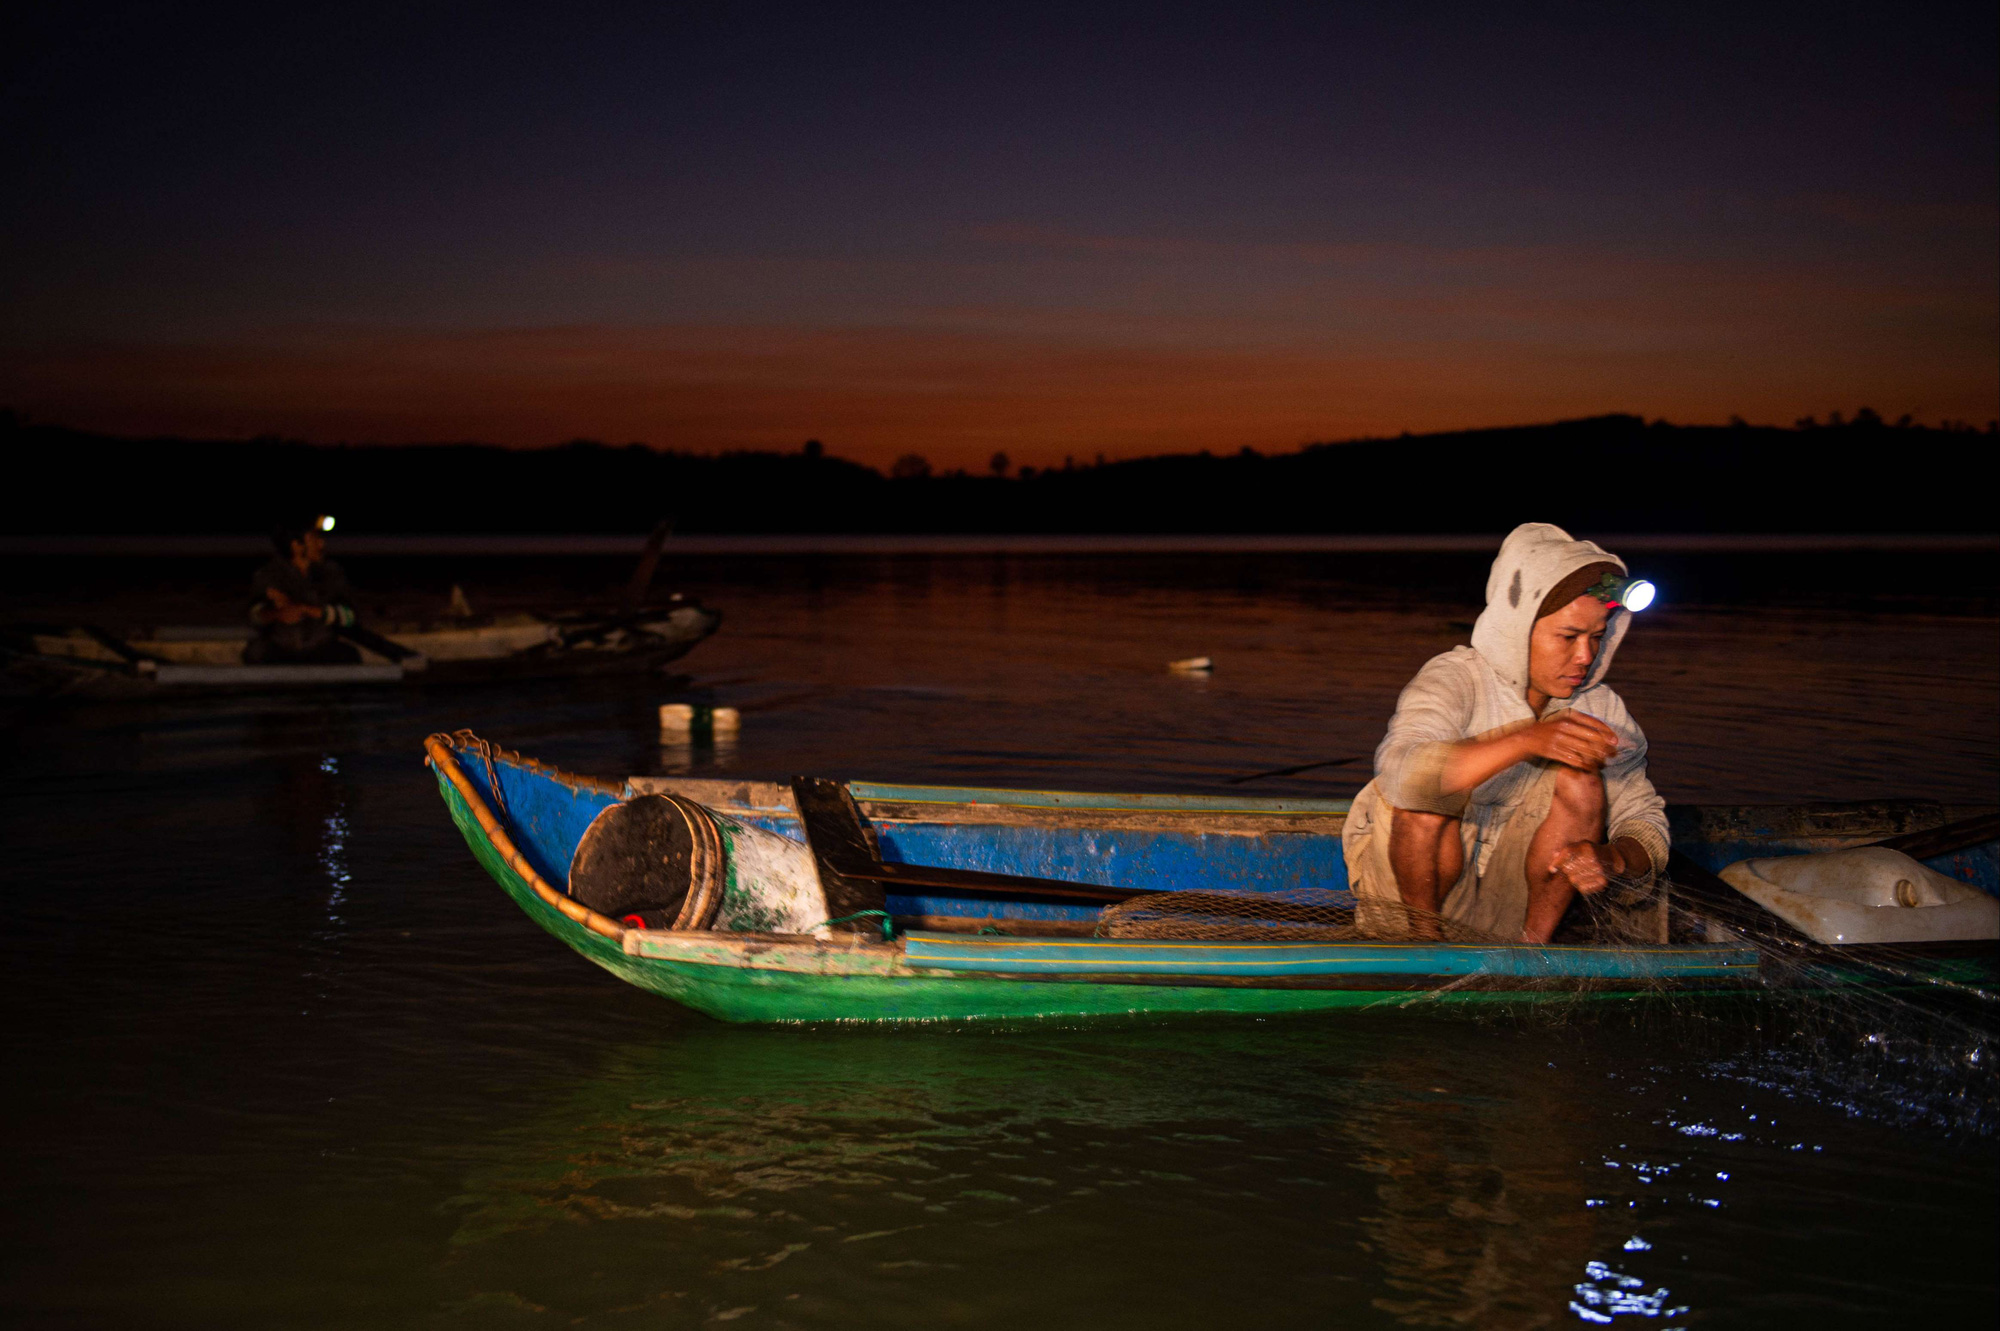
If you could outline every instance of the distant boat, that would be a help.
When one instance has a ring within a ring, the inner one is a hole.
[[[459,733],[425,742],[444,802],[479,863],[537,924],[621,979],[723,1020],[738,1022],[918,1022],[1223,1013],[1278,1014],[1412,1004],[1481,1004],[1811,985],[1996,981],[1996,943],[1986,939],[1840,948],[1816,942],[1711,874],[1747,856],[1785,857],[1906,834],[1894,843],[1977,903],[2000,891],[2000,816],[1908,802],[1847,806],[1706,806],[1675,809],[1675,897],[1633,907],[1618,941],[1583,938],[1554,945],[1335,938],[1290,925],[1302,893],[1328,901],[1346,895],[1340,836],[1348,801],[979,789],[802,780],[793,783],[575,776]],[[1108,922],[1161,898],[1158,889],[1195,889],[1243,917],[1241,937],[1135,936]],[[661,874],[678,882],[660,910],[593,909],[578,893],[604,901]],[[1925,919],[1914,905],[1895,920]]]
[[[16,682],[45,695],[110,698],[300,689],[323,690],[424,684],[441,685],[655,671],[685,654],[717,630],[722,615],[689,598],[678,597],[630,611],[470,616],[442,620],[378,623],[349,637],[363,657],[359,664],[244,664],[241,653],[253,634],[248,626],[170,626],[115,633],[94,625],[13,625],[0,628],[0,660]]]

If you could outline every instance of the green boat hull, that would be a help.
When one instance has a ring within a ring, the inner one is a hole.
[[[478,862],[529,917],[578,953],[629,983],[721,1020],[740,1023],[892,1023],[1066,1021],[1202,1014],[1274,1015],[1437,1004],[1453,1006],[1630,998],[1656,991],[1648,986],[1495,990],[1446,984],[1435,988],[1274,988],[1195,983],[1064,981],[958,973],[920,974],[880,954],[889,949],[833,948],[831,964],[817,971],[745,966],[740,943],[729,940],[675,944],[680,957],[634,955],[620,942],[596,933],[551,905],[496,848],[459,790],[439,772],[439,786],[452,817]]]
[[[1575,941],[1548,945],[1373,939],[1303,941],[1099,936],[1099,905],[1014,897],[1006,887],[1039,881],[1140,890],[1189,888],[1240,893],[1343,890],[1346,802],[845,784],[883,865],[933,866],[947,877],[897,879],[878,899],[893,938],[789,925],[796,933],[718,913],[709,929],[648,928],[593,912],[570,892],[569,871],[582,840],[604,811],[646,793],[669,792],[765,836],[782,861],[807,837],[792,787],[756,782],[655,778],[608,781],[560,771],[462,732],[429,738],[425,747],[452,818],[480,864],[525,913],[571,948],[626,982],[723,1021],[753,1023],[1051,1022],[1232,1014],[1249,1016],[1440,1006],[1457,1008],[1793,990],[1912,988],[1989,995],[2000,976],[2000,953],[1992,940],[1853,949],[1784,942],[1762,947],[1696,908],[1677,924],[1660,897],[1623,922],[1624,934],[1656,942]],[[1983,834],[1996,814],[1889,803],[1878,805],[1692,808],[1681,831],[1694,872],[1750,854],[1801,854],[1954,824]],[[2000,839],[1935,846],[1925,864],[1991,892],[2000,873]],[[951,871],[1000,876],[967,894]]]

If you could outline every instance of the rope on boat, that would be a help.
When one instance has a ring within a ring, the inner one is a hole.
[[[489,787],[497,810],[504,816],[507,812],[504,799],[493,758],[495,747],[493,743],[477,735],[467,727],[454,732],[450,736],[450,741],[456,748],[469,748],[478,753],[483,760],[489,779]]]
[[[892,942],[894,935],[894,922],[889,913],[883,910],[863,910],[849,915],[825,920],[813,928],[829,927],[837,924],[858,921],[868,917],[878,917],[884,942]]]

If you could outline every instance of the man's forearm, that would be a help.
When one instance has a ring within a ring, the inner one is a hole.
[[[1440,784],[1445,793],[1454,795],[1472,789],[1507,768],[1534,755],[1525,731],[1484,740],[1467,740],[1455,742],[1442,770]]]

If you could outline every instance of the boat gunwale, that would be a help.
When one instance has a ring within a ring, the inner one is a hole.
[[[924,785],[853,780],[846,784],[870,822],[946,825],[1086,827],[1105,830],[1190,830],[1207,817],[1219,819],[1215,832],[1288,831],[1337,834],[1350,810],[1352,800],[1308,800],[1280,797],[1164,795],[973,786]],[[1868,844],[2000,810],[1992,803],[1873,799],[1733,804],[1670,804],[1666,809],[1677,833],[1692,832],[1698,842],[1746,840],[1799,843],[1800,848],[1829,849]],[[680,794],[735,817],[785,822],[798,818],[784,783],[735,778],[634,775],[622,783],[621,796],[662,792]]]
[[[1419,963],[1406,970],[1332,970],[1286,974],[1246,974],[1161,968],[1158,959],[1134,959],[1131,970],[1106,970],[1119,961],[1101,956],[1075,961],[1082,969],[994,969],[936,964],[939,958],[911,955],[907,945],[951,947],[968,945],[967,936],[912,931],[892,941],[728,932],[627,929],[620,943],[625,954],[639,960],[804,975],[1058,983],[1112,983],[1160,987],[1321,988],[1419,992],[1466,986],[1498,990],[1533,991],[1549,987],[1628,990],[1638,987],[1749,987],[1758,984],[1760,960],[1754,950],[1723,944],[1680,944],[1611,948],[1590,945],[1460,944],[1369,939],[1338,942],[1041,938],[980,938],[973,945],[1024,954],[1094,945],[1097,951],[1207,951],[1239,966],[1293,966],[1341,959],[1340,953],[1403,953],[1417,963],[1441,950],[1460,955],[1501,951],[1516,955],[1582,954],[1635,951],[1694,963],[1685,968],[1606,975],[1575,975],[1555,966],[1544,971],[1439,970]]]
[[[494,762],[502,761],[553,780],[574,790],[591,790],[622,800],[628,797],[627,783],[575,772],[507,748],[477,735],[471,729],[461,729],[448,734],[440,732],[427,737],[425,744],[427,754],[434,756],[432,746],[434,742],[454,756],[459,748],[469,749]]]
[[[1307,800],[1283,797],[1210,796],[912,785],[852,780],[845,782],[857,805],[874,820],[947,824],[1124,827],[1142,828],[1159,819],[1162,825],[1184,826],[1188,821],[1208,817],[1231,819],[1230,831],[1241,830],[1242,819],[1270,819],[1270,830],[1320,830],[1337,833],[1350,811],[1352,800]],[[635,775],[621,783],[622,796],[672,792],[733,816],[786,821],[799,819],[790,790],[784,783],[768,781]]]
[[[1332,799],[1155,793],[1102,792],[994,787],[964,787],[851,780],[846,784],[857,803],[1018,808],[1052,811],[1290,815],[1295,816],[1344,816],[1351,811],[1352,798]]]
[[[1748,967],[1685,975],[1574,976],[1568,975],[1529,976],[1482,972],[1443,974],[1421,971],[1397,972],[1362,972],[1266,976],[1236,976],[1223,974],[1066,971],[980,971],[912,966],[907,973],[913,977],[977,980],[984,982],[1053,983],[1169,988],[1214,988],[1260,991],[1345,991],[1422,996],[1447,992],[1476,992],[1565,997],[1583,994],[1639,995],[1650,992],[1708,990],[1748,991],[1765,987],[1760,970]]]

